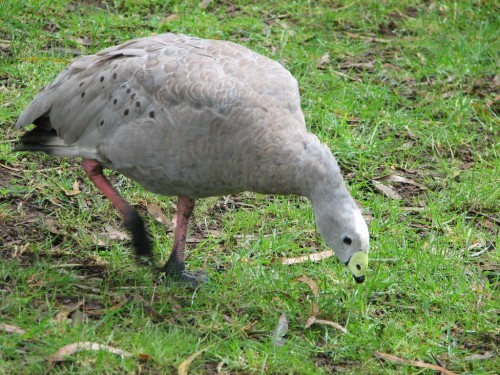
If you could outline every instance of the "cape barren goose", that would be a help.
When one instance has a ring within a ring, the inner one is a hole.
[[[185,272],[184,253],[188,222],[197,198],[248,191],[262,193],[303,195],[312,202],[319,231],[341,262],[345,263],[358,283],[364,281],[368,262],[369,235],[366,223],[346,187],[337,163],[330,150],[306,129],[297,82],[288,70],[278,63],[239,45],[227,41],[207,40],[177,34],[164,34],[129,41],[92,55],[78,58],[50,84],[42,89],[17,120],[16,130],[34,123],[34,128],[23,135],[18,150],[40,152],[61,157],[82,157],[84,170],[96,186],[121,213],[126,227],[131,233],[136,256],[147,259],[152,257],[151,247],[143,222],[134,209],[117,192],[102,173],[104,167],[115,170],[136,181],[149,191],[170,196],[178,196],[177,222],[172,253],[162,270],[168,275],[196,283],[202,275]]]

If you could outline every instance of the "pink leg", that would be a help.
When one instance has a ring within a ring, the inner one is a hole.
[[[177,225],[174,236],[174,242],[172,251],[167,262],[163,268],[163,272],[168,276],[171,276],[182,280],[189,283],[193,286],[198,286],[200,282],[206,282],[208,279],[204,272],[199,272],[191,273],[185,271],[185,253],[186,237],[189,220],[195,205],[195,200],[184,196],[179,196],[177,207]]]
[[[174,257],[176,261],[183,264],[185,257],[185,250],[187,231],[190,218],[195,205],[195,200],[187,197],[179,196],[177,207],[177,226],[175,232],[173,249],[170,257]]]
[[[123,218],[125,227],[132,233],[132,240],[135,251],[137,257],[152,259],[152,254],[151,245],[146,232],[143,221],[137,213],[135,209],[126,202],[112,186],[103,173],[103,167],[97,160],[91,159],[84,159],[82,165],[89,178],[95,185],[111,202],[113,206],[119,210]]]
[[[174,242],[172,251],[166,265],[165,264],[164,271],[168,274],[177,274],[183,272],[185,268],[184,262],[185,258],[185,252],[186,238],[189,220],[195,205],[195,200],[184,196],[179,196],[176,215],[177,219],[177,224],[174,235]]]

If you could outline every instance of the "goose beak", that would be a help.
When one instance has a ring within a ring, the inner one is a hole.
[[[364,282],[367,270],[368,264],[368,254],[362,251],[358,251],[354,253],[346,264],[349,270],[358,284]]]

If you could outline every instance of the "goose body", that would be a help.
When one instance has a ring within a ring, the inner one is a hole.
[[[265,193],[304,195],[313,202],[319,231],[342,262],[346,262],[358,281],[362,280],[366,271],[368,247],[368,230],[360,212],[346,187],[335,159],[328,148],[306,129],[297,82],[291,74],[278,63],[237,44],[225,41],[207,40],[176,34],[165,34],[131,41],[76,60],[50,84],[42,89],[17,120],[16,130],[33,123],[37,126],[22,137],[19,150],[44,152],[55,156],[83,158],[85,172],[122,213],[126,222],[130,209],[105,180],[101,172],[103,167],[115,170],[138,182],[146,189],[156,193],[184,198],[189,218],[195,198],[249,191]],[[183,271],[183,248],[179,258]],[[137,253],[142,254],[138,244],[134,241]],[[351,258],[357,260],[349,266]]]

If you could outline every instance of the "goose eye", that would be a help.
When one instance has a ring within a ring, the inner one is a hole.
[[[343,240],[344,243],[349,245],[352,244],[352,239],[346,236],[345,236]]]

